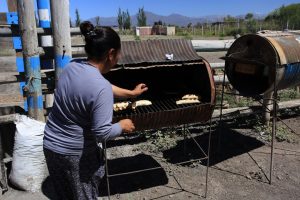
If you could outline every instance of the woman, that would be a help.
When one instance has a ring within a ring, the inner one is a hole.
[[[117,62],[120,55],[121,43],[118,34],[112,29],[108,27],[95,27],[89,22],[83,22],[80,26],[81,31],[85,38],[86,43],[85,48],[88,57],[87,60],[74,61],[68,64],[60,76],[55,93],[55,100],[45,128],[44,143],[44,152],[50,176],[52,180],[59,199],[97,199],[98,193],[97,189],[99,180],[104,176],[104,164],[99,152],[98,142],[102,142],[119,136],[122,132],[131,133],[135,128],[131,120],[127,119],[122,120],[112,125],[113,105],[113,95],[116,97],[135,97],[141,94],[147,90],[146,84],[138,84],[134,90],[126,90],[110,84],[102,75],[108,72]]]

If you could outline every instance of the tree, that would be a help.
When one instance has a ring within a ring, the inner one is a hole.
[[[203,25],[199,22],[197,22],[195,26],[195,28],[201,28],[202,26]]]
[[[224,22],[231,23],[235,22],[238,20],[236,18],[230,15],[226,15],[228,16],[224,17],[223,21],[224,19]]]
[[[300,29],[300,3],[296,4],[292,4],[285,6],[281,6],[280,8],[276,9],[269,14],[265,19],[266,22],[274,22],[272,23],[278,26],[275,28],[283,29],[293,28],[294,29]]]
[[[77,8],[75,11],[76,17],[75,26],[78,27],[80,26],[81,21],[79,13],[79,11]]]
[[[124,30],[129,29],[131,28],[131,20],[130,15],[128,10],[128,8],[126,12],[123,11],[122,13],[123,23],[123,29],[126,29]]]
[[[245,17],[246,20],[251,20],[252,19],[254,15],[251,13],[247,13]]]
[[[96,21],[96,25],[99,26],[100,24],[100,17],[98,15],[95,19]]]
[[[69,20],[70,26],[71,27],[73,27],[72,21],[71,17]]]
[[[128,10],[128,8],[126,12],[122,11],[119,7],[118,13],[118,17],[117,17],[119,29],[122,30],[130,29],[131,27],[131,20],[130,15]]]
[[[146,15],[144,11],[144,6],[143,8],[139,8],[138,15],[137,13],[137,18],[138,24],[136,25],[141,26],[146,26],[146,22],[147,20]]]
[[[160,19],[159,21],[155,21],[154,24],[154,25],[158,25],[162,26],[163,24],[163,23]]]
[[[117,17],[119,29],[122,30],[123,28],[123,17],[121,9],[119,7],[118,13],[118,17]]]
[[[256,27],[255,29],[256,25],[256,22],[254,18],[252,17],[255,16],[251,13],[247,13],[245,17],[246,23],[247,31],[251,33],[255,33],[256,31]]]

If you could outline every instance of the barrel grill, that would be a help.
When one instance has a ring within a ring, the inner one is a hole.
[[[235,41],[229,49],[225,57],[225,70],[229,81],[236,90],[238,90],[241,95],[246,96],[255,96],[272,91],[276,88],[276,90],[284,89],[290,87],[295,86],[300,84],[300,44],[294,35],[280,32],[262,32],[256,35],[252,34],[246,35],[239,38]]]
[[[150,100],[153,105],[145,106],[140,106],[135,109],[129,109],[119,112],[114,112],[113,120],[116,121],[126,118],[132,119],[138,131],[199,122],[205,122],[209,120],[212,114],[215,103],[215,86],[211,69],[209,63],[199,56],[192,47],[191,41],[181,39],[177,40],[162,40],[132,41],[122,42],[122,47],[121,58],[117,66],[104,76],[113,84],[126,88],[132,88],[139,83],[144,83],[148,86],[149,90],[136,99]],[[185,94],[194,94],[200,97],[200,103],[182,104],[177,106],[176,101],[182,98]],[[122,101],[136,101],[131,99],[115,99],[115,102]]]

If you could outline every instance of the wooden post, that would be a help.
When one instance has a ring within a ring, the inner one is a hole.
[[[50,16],[49,5],[49,1],[47,0],[37,0],[38,11],[39,19],[39,26],[43,28],[50,28]],[[51,35],[42,35],[41,38],[41,46],[44,47],[49,47],[53,46],[52,37]]]
[[[295,89],[298,96],[300,92],[300,86],[296,86]]]
[[[11,12],[16,12],[17,10],[17,0],[7,0],[8,11],[9,10]]]
[[[39,56],[38,40],[36,26],[36,22],[34,10],[34,0],[18,0],[19,25],[21,36],[22,38],[23,56],[25,67],[26,79],[26,84],[25,88],[27,92],[28,114],[35,119],[40,121],[44,121],[43,106],[43,99],[41,87],[40,61]]]
[[[69,0],[51,0],[51,10],[53,37],[54,46],[55,60],[55,77],[56,81],[57,81],[66,64],[68,64],[71,59],[72,55],[71,48],[70,22],[69,9]]]
[[[50,0],[37,0],[38,13],[39,17],[39,26],[43,28],[50,28],[50,13],[49,6],[50,8],[49,1]],[[53,42],[52,35],[42,35],[41,37],[40,35],[41,46],[44,47],[51,47],[53,46]],[[45,94],[45,107],[46,109],[52,107],[53,105],[54,98],[54,94],[52,93],[48,93],[50,94]],[[48,69],[54,68],[53,67],[53,59],[49,59],[51,60],[42,60],[41,62],[41,66],[44,70],[46,65]]]
[[[270,93],[265,93],[263,96],[263,117],[264,125],[269,126],[270,122],[270,111],[272,107],[272,102],[271,97],[272,99],[273,92],[268,92]]]

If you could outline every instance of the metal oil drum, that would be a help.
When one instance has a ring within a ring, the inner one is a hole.
[[[238,90],[241,95],[246,96],[256,96],[271,91],[275,89],[278,90],[294,86],[300,84],[300,44],[294,35],[282,32],[261,32],[263,33],[245,35],[235,40],[229,49],[225,57],[225,71],[229,81],[236,90]]]

